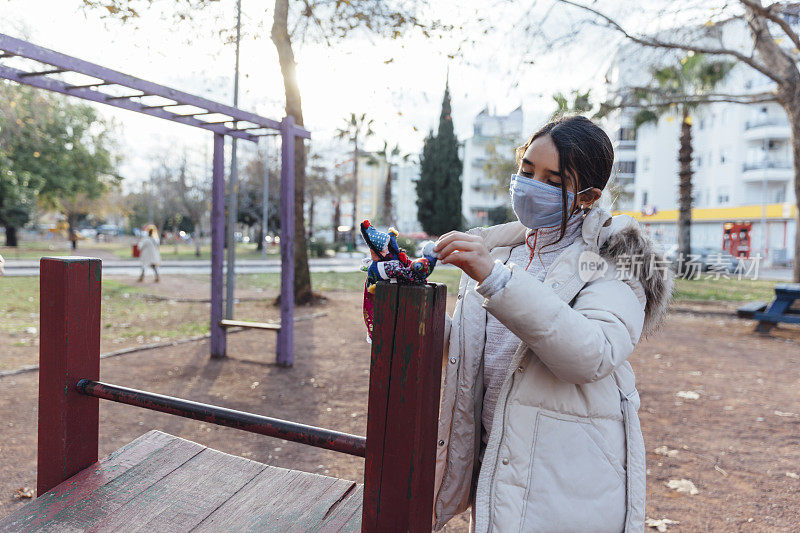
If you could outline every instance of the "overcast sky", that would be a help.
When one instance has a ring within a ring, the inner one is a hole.
[[[523,104],[528,131],[538,127],[553,108],[553,92],[600,86],[615,42],[609,37],[575,55],[573,46],[546,55],[535,52],[517,22],[522,16],[535,23],[550,3],[541,1],[530,13],[521,13],[518,7],[502,0],[491,6],[484,0],[437,0],[429,14],[465,28],[432,40],[413,33],[398,40],[354,38],[332,46],[309,42],[295,46],[306,125],[312,132],[316,148],[326,152],[333,146],[333,133],[350,112],[365,113],[375,120],[376,137],[366,148],[376,148],[386,141],[400,144],[404,151],[418,153],[425,134],[437,122],[448,66],[453,103],[453,118],[459,138],[470,136],[472,118],[487,105],[503,114]],[[159,11],[145,12],[141,18],[126,23],[102,18],[100,12],[83,10],[81,0],[0,0],[0,31],[113,69],[227,103],[232,103],[234,50],[219,32],[235,25],[235,0],[223,0],[199,12],[192,23],[177,24]],[[272,14],[263,10],[264,1],[242,0],[244,36],[241,48],[241,81],[240,106],[280,120],[283,113],[283,91],[276,51],[267,36]],[[148,177],[155,154],[187,147],[200,154],[206,153],[212,137],[206,132],[129,112],[101,106],[105,115],[114,119],[125,156],[122,172],[131,184]],[[488,17],[495,30],[483,35],[481,17]],[[550,24],[568,24],[574,15],[566,12]],[[451,59],[465,37],[476,41]]]

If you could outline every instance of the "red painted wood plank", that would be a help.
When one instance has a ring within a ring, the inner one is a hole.
[[[383,346],[380,356],[390,360],[391,369],[386,386],[376,389],[387,396],[383,435],[374,432],[381,427],[378,422],[368,421],[367,458],[372,459],[381,476],[375,478],[365,477],[365,495],[362,528],[366,532],[401,531],[430,531],[432,515],[433,485],[441,364],[440,348],[443,342],[444,322],[445,290],[443,286],[399,286],[396,304],[397,308],[392,348]]]
[[[423,337],[420,333],[426,331],[425,315],[430,312],[428,308],[432,303],[428,297],[430,290],[426,287],[407,286],[401,289],[399,300],[391,379],[389,390],[389,408],[387,413],[381,494],[378,511],[378,531],[385,531],[393,525],[409,525],[410,502],[413,494],[411,484],[414,471],[414,436],[417,422],[419,375],[419,359],[423,352]]]
[[[87,530],[105,517],[127,504],[130,500],[206,449],[198,444],[182,439],[175,439],[157,451],[144,461],[128,469],[109,483],[103,485],[83,499],[59,512],[45,525],[37,530],[43,532],[59,532],[70,529]]]
[[[93,465],[60,484],[50,491],[40,496],[25,506],[20,508],[0,521],[0,532],[29,530],[40,527],[51,520],[63,510],[88,498],[101,487],[111,482],[132,468],[151,459],[159,453],[166,453],[177,461],[179,454],[174,445],[177,438],[155,430],[143,435],[112,453]],[[194,453],[198,453],[203,447],[196,444]]]
[[[422,353],[419,360],[418,408],[416,414],[414,441],[415,458],[417,463],[411,482],[414,496],[410,503],[411,531],[430,531],[432,522],[435,474],[436,451],[438,434],[438,416],[442,370],[441,359],[441,348],[444,338],[446,303],[446,285],[436,284],[432,295],[433,299],[431,315],[426,317],[426,328],[422,340]]]
[[[98,399],[80,395],[73,386],[80,378],[99,379],[100,308],[101,294],[101,260],[90,258],[71,257],[67,258],[42,258],[40,265],[40,351],[37,491],[41,495],[97,461],[99,413]]]
[[[135,495],[116,509],[95,522],[87,531],[93,532],[140,531],[189,531],[220,506],[264,469],[266,465],[206,448],[199,453]]]
[[[373,342],[372,346],[368,403],[367,438],[365,461],[363,513],[362,521],[366,531],[373,531],[377,524],[377,514],[380,497],[382,467],[389,389],[397,312],[398,284],[378,283],[376,287],[374,317]]]

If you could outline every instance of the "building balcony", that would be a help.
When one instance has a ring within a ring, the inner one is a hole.
[[[767,116],[765,117],[761,117],[746,121],[745,125],[745,129],[747,130],[763,126],[769,126],[780,125],[787,126],[789,125],[787,117],[771,116]]]
[[[636,149],[636,140],[617,140],[613,142],[615,148],[624,149]]]
[[[753,162],[747,162],[743,164],[743,172],[742,177],[744,181],[759,181],[763,180],[772,181],[788,181],[794,178],[793,161],[786,159],[781,160],[769,160]]]
[[[789,139],[791,132],[790,126],[786,118],[774,117],[765,117],[746,122],[743,138],[748,141],[768,139]]]

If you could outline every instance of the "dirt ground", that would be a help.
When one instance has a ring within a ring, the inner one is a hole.
[[[726,316],[731,305],[694,305],[695,313],[673,312],[662,330],[639,344],[631,358],[642,400],[640,413],[648,454],[647,517],[677,520],[668,531],[797,531],[800,526],[797,510],[800,496],[800,327],[780,327],[767,338],[752,333],[753,323]],[[274,333],[249,331],[229,335],[229,359],[209,360],[207,340],[106,359],[101,362],[101,376],[104,381],[363,435],[366,427],[369,347],[364,341],[360,294],[336,291],[325,305],[298,309],[298,315],[324,312],[328,314],[296,324],[295,367],[288,369],[274,367]],[[109,402],[101,402],[100,451],[103,456],[154,427],[223,451],[266,463],[356,480],[363,479],[362,459]],[[4,413],[0,438],[0,517],[28,501],[14,498],[16,488],[35,487],[38,372],[0,378],[0,412]],[[668,480],[691,479],[699,493],[679,493],[667,487]],[[161,282],[160,294],[192,296],[192,288]],[[451,522],[447,531],[466,531],[468,520],[462,515]],[[675,451],[669,457],[655,452],[662,446]],[[265,310],[268,319],[278,310]]]

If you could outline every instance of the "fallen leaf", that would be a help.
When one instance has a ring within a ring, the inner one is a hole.
[[[646,518],[645,524],[649,527],[653,528],[662,533],[666,531],[669,525],[676,525],[680,523],[679,521],[675,521],[667,518],[658,519]]]
[[[667,446],[660,446],[653,451],[657,454],[668,457],[675,457],[679,454],[677,449],[670,450]]]
[[[774,413],[776,416],[783,417],[795,417],[800,416],[796,413],[779,411],[780,410],[775,410]]]
[[[690,400],[694,400],[699,399],[700,395],[697,392],[693,391],[678,391],[676,394],[677,397]]]
[[[786,472],[786,476],[791,478],[794,479],[800,479],[800,475],[794,472]]]
[[[14,495],[16,499],[29,498],[33,498],[35,494],[34,489],[25,487],[20,487],[14,491]]]
[[[687,479],[682,479],[678,480],[672,479],[674,480],[669,480],[666,484],[667,487],[676,491],[679,493],[687,493],[691,495],[695,495],[699,493],[698,489],[696,487],[693,482]]]

